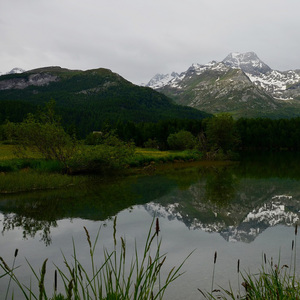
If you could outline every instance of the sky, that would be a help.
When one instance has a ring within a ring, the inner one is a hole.
[[[300,69],[300,0],[147,0],[0,0],[0,72],[7,72],[16,66],[26,70],[48,66],[60,66],[65,68],[85,70],[99,68],[107,68],[136,84],[147,83],[156,73],[167,74],[173,71],[181,73],[194,63],[205,64],[212,60],[221,61],[231,52],[245,52],[254,51],[258,57],[273,69],[280,70]]]

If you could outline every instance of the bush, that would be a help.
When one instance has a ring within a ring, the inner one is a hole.
[[[197,142],[196,139],[191,132],[183,130],[180,131],[174,134],[170,134],[168,138],[167,137],[167,142],[169,146],[170,149],[177,150],[183,150],[192,149],[196,146]]]
[[[158,139],[153,138],[155,139],[149,139],[144,143],[144,147],[146,148],[155,149],[159,149],[159,144],[157,140]]]

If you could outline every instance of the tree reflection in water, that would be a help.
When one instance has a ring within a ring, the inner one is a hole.
[[[41,231],[40,235],[41,237],[40,241],[44,242],[46,246],[50,245],[52,240],[50,227],[57,227],[57,223],[56,220],[49,221],[47,220],[38,220],[34,217],[28,217],[23,215],[13,214],[3,214],[3,226],[2,235],[6,231],[13,230],[17,227],[23,228],[23,238],[26,239],[30,238],[34,238],[37,232]]]
[[[214,171],[209,173],[206,180],[205,191],[205,196],[206,200],[216,204],[220,207],[227,207],[230,203],[235,197],[236,192],[238,185],[238,181],[237,177],[233,174],[232,170],[227,169],[229,168],[223,167],[225,168],[215,168]]]

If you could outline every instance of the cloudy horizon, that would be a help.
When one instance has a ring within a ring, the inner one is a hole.
[[[150,1],[134,0],[58,0],[46,1],[26,0],[6,0],[0,2],[0,31],[1,37],[0,60],[0,72],[6,72],[16,67],[27,70],[47,66],[60,66],[65,68],[87,70],[101,67],[110,69],[136,84],[146,83],[157,73],[183,72],[193,63],[205,64],[212,60],[221,61],[231,52],[255,52],[259,58],[272,68],[282,71],[293,69],[300,69],[300,42],[298,37],[300,0],[271,0],[244,2],[237,0],[171,0],[154,0]]]

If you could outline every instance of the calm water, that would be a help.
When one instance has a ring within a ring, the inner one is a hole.
[[[280,251],[281,263],[289,263],[294,232],[293,225],[299,221],[300,199],[300,162],[299,155],[282,154],[278,155],[263,154],[258,157],[248,155],[238,164],[223,166],[197,166],[185,168],[175,168],[171,171],[141,176],[104,180],[100,177],[91,177],[88,185],[66,190],[0,196],[0,223],[2,234],[0,238],[0,254],[7,262],[12,263],[14,250],[19,248],[19,254],[17,258],[18,272],[20,279],[29,284],[31,272],[26,262],[25,257],[36,270],[40,269],[44,260],[48,258],[46,281],[50,289],[53,284],[53,264],[62,265],[62,252],[71,259],[72,251],[72,239],[74,239],[79,260],[84,264],[89,264],[89,252],[83,225],[87,228],[93,240],[100,227],[99,254],[102,250],[104,245],[108,248],[112,247],[113,219],[117,215],[117,234],[126,238],[128,249],[133,249],[135,241],[142,248],[153,216],[159,217],[161,229],[162,252],[168,252],[165,267],[165,274],[174,266],[178,265],[191,251],[195,250],[182,269],[187,272],[168,288],[165,299],[201,299],[201,295],[196,288],[210,291],[213,265],[214,251],[218,252],[216,268],[215,283],[227,287],[230,280],[235,290],[237,279],[236,271],[237,259],[241,260],[241,270],[256,271],[261,264],[263,252],[277,260]],[[0,296],[6,291],[7,279],[0,279]]]

